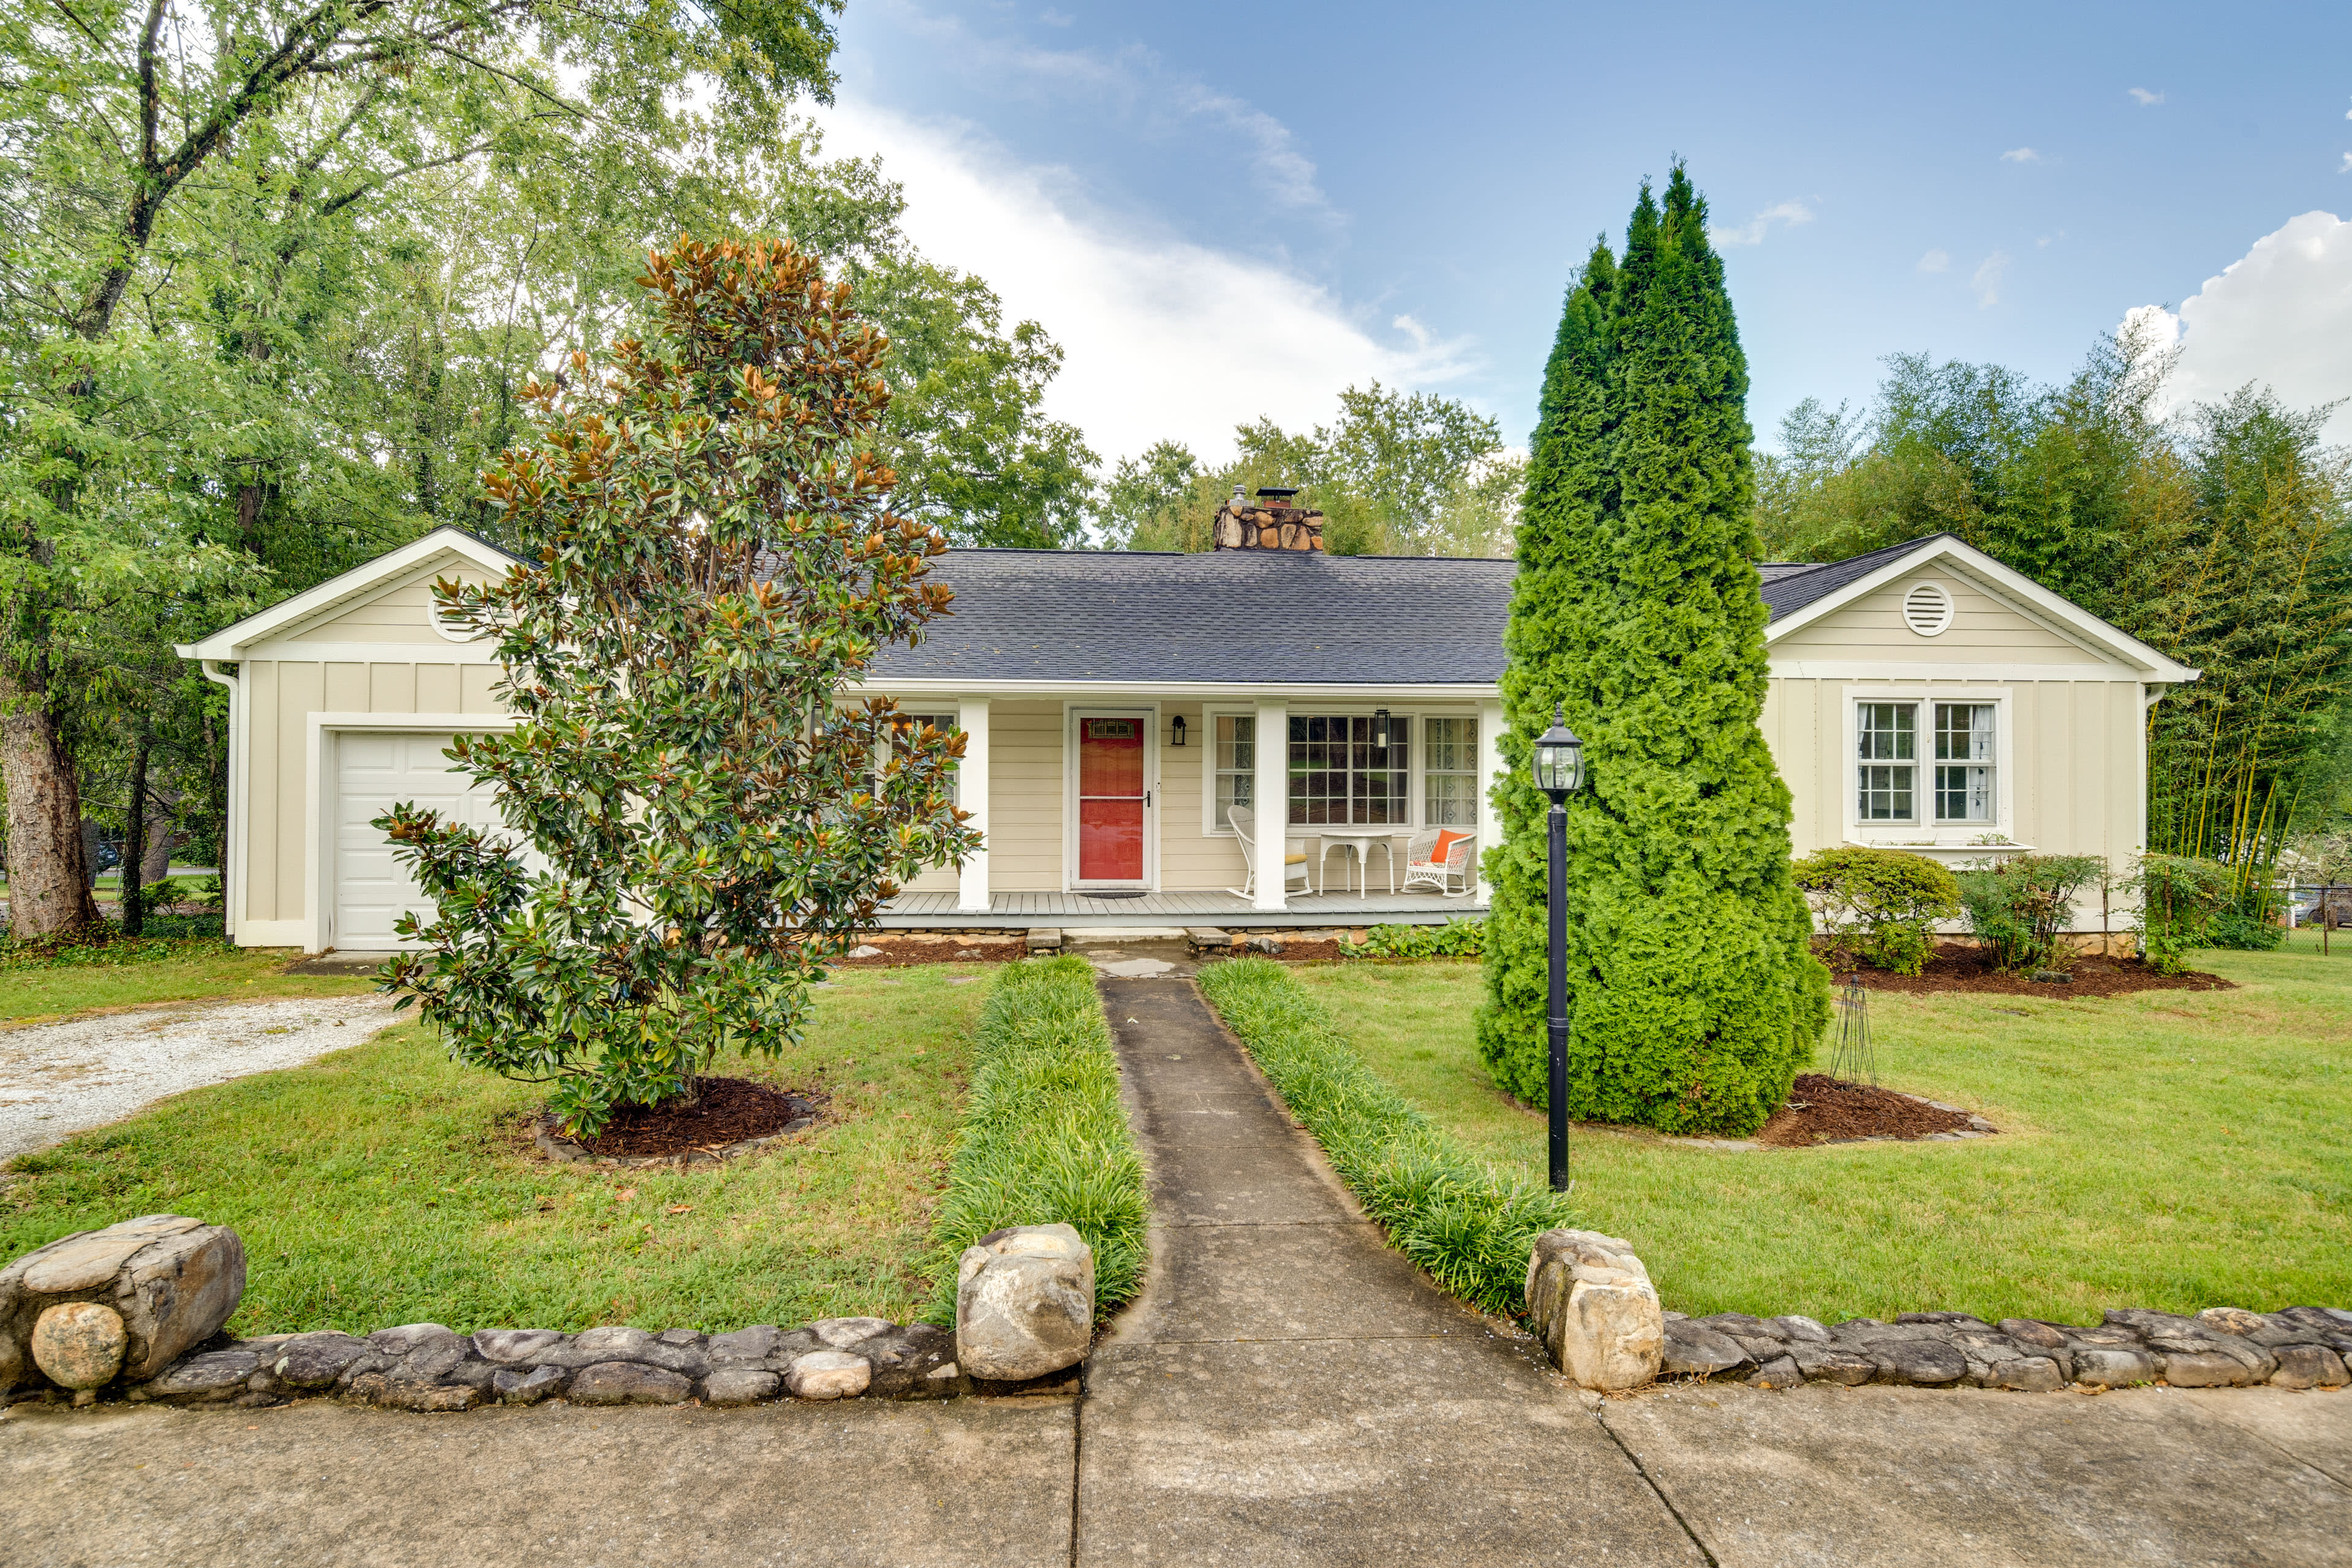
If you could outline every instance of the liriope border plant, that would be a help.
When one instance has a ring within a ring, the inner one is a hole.
[[[1321,1005],[1281,966],[1265,959],[1247,959],[1212,965],[1201,973],[1199,986],[1297,1118],[1318,1140],[1335,1168],[1398,1249],[1450,1291],[1482,1310],[1506,1316],[1522,1313],[1530,1244],[1541,1231],[1579,1223],[1565,1196],[1504,1176],[1473,1158],[1367,1068]]]
[[[962,1250],[993,1230],[1013,1226],[1066,1223],[1075,1227],[1095,1251],[1098,1320],[1131,1298],[1139,1288],[1146,1252],[1146,1202],[1141,1163],[1127,1123],[1112,1038],[1087,963],[1075,956],[1015,963],[1000,970],[980,1017],[974,1052],[975,1071],[933,1228],[933,1321],[953,1321],[956,1263]]]

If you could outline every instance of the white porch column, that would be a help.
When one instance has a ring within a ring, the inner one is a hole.
[[[1255,709],[1254,742],[1253,806],[1255,819],[1257,868],[1254,889],[1254,907],[1259,910],[1280,911],[1286,909],[1286,854],[1288,805],[1287,726],[1286,703],[1281,700],[1260,700]]]
[[[988,865],[990,742],[988,699],[965,697],[957,703],[957,722],[965,738],[965,752],[958,774],[958,805],[970,815],[966,825],[984,835],[980,848],[964,860],[960,869],[958,912],[984,914],[991,909]]]
[[[1491,905],[1493,892],[1483,869],[1486,852],[1501,841],[1499,814],[1489,798],[1489,793],[1503,778],[1506,770],[1498,741],[1505,726],[1504,710],[1499,700],[1481,703],[1477,717],[1477,739],[1480,777],[1486,786],[1479,791],[1477,805],[1478,848],[1480,866],[1475,897],[1481,905]]]

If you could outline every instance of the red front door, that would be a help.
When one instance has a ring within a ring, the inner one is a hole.
[[[1145,720],[1139,717],[1080,717],[1077,721],[1079,733],[1078,816],[1078,880],[1085,883],[1142,883],[1145,879],[1145,852],[1148,796],[1145,775]]]

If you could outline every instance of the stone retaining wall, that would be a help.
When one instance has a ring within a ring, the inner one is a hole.
[[[575,1334],[530,1330],[481,1330],[467,1337],[433,1323],[405,1325],[359,1337],[331,1331],[235,1341],[183,1358],[154,1378],[122,1387],[130,1402],[267,1407],[307,1396],[328,1396],[410,1411],[463,1411],[491,1403],[530,1405],[560,1397],[573,1403],[739,1405],[787,1397],[817,1400],[859,1397],[930,1399],[1000,1388],[968,1377],[958,1365],[954,1331],[929,1324],[899,1325],[871,1317],[817,1321],[789,1331],[763,1325],[711,1336],[684,1329],[657,1333],[627,1327],[596,1328]],[[9,1400],[67,1398],[64,1389],[23,1389]]]
[[[1994,1324],[1958,1312],[1904,1312],[1892,1323],[1861,1318],[1829,1326],[1796,1314],[1765,1320],[1733,1312],[1696,1319],[1668,1312],[1662,1376],[1739,1378],[1753,1386],[1781,1388],[1808,1381],[1855,1384],[1874,1382],[1941,1387],[1969,1386],[2032,1392],[2054,1391],[2071,1384],[2100,1388],[2159,1382],[2179,1387],[2272,1385],[2300,1389],[2346,1386],[2352,1351],[2352,1310],[2296,1306],[2269,1314],[2220,1307],[2189,1317],[2146,1310],[2109,1310],[2099,1325],[2080,1326],[2008,1318]]]

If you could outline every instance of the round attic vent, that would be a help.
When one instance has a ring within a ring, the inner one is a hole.
[[[1903,616],[1908,627],[1918,636],[1933,637],[1948,628],[1954,613],[1954,602],[1948,591],[1938,584],[1924,583],[1916,585],[1906,594],[1903,603]]]

